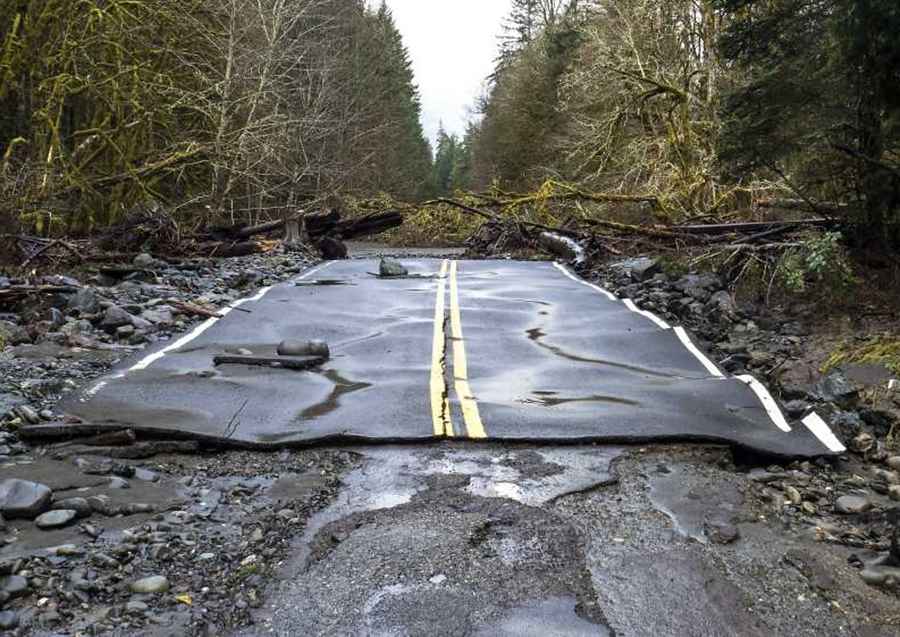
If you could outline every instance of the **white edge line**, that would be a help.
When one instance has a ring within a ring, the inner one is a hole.
[[[777,403],[763,384],[751,375],[742,375],[734,377],[749,386],[759,399],[773,423],[784,432],[789,434],[792,430]],[[847,450],[817,413],[812,413],[801,421],[830,451],[840,453]],[[683,327],[674,327],[674,331],[682,343],[714,377],[725,378],[721,370],[696,347]],[[623,303],[631,311],[646,317],[663,329],[673,329],[670,325],[651,312],[639,309],[631,299],[624,299]],[[552,264],[567,277],[606,295],[610,300],[617,301],[617,297],[610,292],[575,276],[559,263]],[[889,387],[896,385],[897,381],[891,381]]]
[[[674,332],[682,343],[700,362],[711,375],[724,379],[724,375],[719,368],[702,353],[694,344],[688,335],[684,327],[679,326],[674,328]]]
[[[628,309],[653,321],[656,325],[665,330],[671,329],[671,326],[666,322],[658,317],[650,311],[639,309],[631,299],[624,299],[623,302]]]
[[[130,372],[143,370],[162,358],[171,351],[182,348],[201,335],[211,327],[230,313],[234,309],[248,302],[256,302],[262,299],[274,286],[262,287],[254,296],[238,300],[223,308],[219,311],[220,317],[211,317],[199,325],[193,330],[162,349],[147,356],[127,370],[111,375],[100,381],[84,393],[91,398],[107,385],[109,381],[122,378]],[[291,281],[294,282],[299,281],[329,266],[333,262],[326,262],[309,270]]]
[[[553,265],[566,276],[576,282],[591,288],[607,296],[610,300],[614,301],[618,300],[616,296],[610,292],[596,285],[575,276],[566,268],[558,262],[554,262]]]
[[[778,428],[787,433],[793,431],[780,409],[777,403],[763,384],[754,377],[749,375],[740,375],[735,378],[748,385],[757,395],[770,418]]]
[[[819,415],[815,412],[802,419],[803,424],[832,452],[841,453],[845,452],[846,448],[835,435],[831,429]]]

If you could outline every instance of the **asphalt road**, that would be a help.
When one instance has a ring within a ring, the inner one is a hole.
[[[703,354],[688,333],[582,280],[555,263],[536,262],[405,259],[410,277],[390,279],[376,277],[377,260],[355,260],[326,263],[294,280],[262,291],[178,340],[127,361],[111,375],[65,406],[68,411],[95,425],[183,435],[261,448],[337,441],[418,442],[449,438],[498,441],[631,443],[685,441],[724,443],[776,456],[813,457],[843,451],[825,424],[815,416],[789,423],[764,387],[750,377],[728,377]],[[330,343],[332,358],[318,370],[301,371],[242,365],[214,365],[213,357],[248,350],[256,356],[271,356],[284,339],[320,339]]]

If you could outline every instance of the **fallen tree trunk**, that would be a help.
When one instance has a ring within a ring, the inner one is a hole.
[[[400,226],[404,223],[404,215],[398,211],[388,211],[386,212],[374,213],[358,219],[349,220],[339,223],[334,230],[334,234],[343,240],[347,240],[363,236],[378,234]],[[317,236],[310,232],[311,237]]]
[[[540,233],[538,240],[539,245],[549,253],[570,261],[581,262],[584,258],[584,250],[581,245],[572,239],[555,233],[545,231]]]
[[[832,202],[817,202],[800,199],[774,198],[765,198],[757,201],[756,206],[763,208],[768,208],[786,210],[800,210],[804,209],[813,211],[822,214],[839,214],[847,212],[851,207],[847,204]]]
[[[715,224],[699,224],[674,226],[673,229],[681,233],[694,234],[718,234],[741,233],[752,233],[765,232],[778,229],[793,229],[807,227],[828,227],[836,224],[833,220],[817,218],[792,221],[746,222]]]
[[[264,253],[272,249],[274,245],[272,242],[264,241],[246,241],[242,242],[207,242],[203,243],[198,246],[198,251],[209,257],[236,257]]]

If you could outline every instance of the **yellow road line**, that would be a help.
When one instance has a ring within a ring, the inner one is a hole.
[[[453,436],[453,429],[451,420],[448,393],[445,380],[445,351],[446,339],[444,330],[445,322],[445,305],[446,277],[448,266],[448,260],[443,260],[437,288],[437,296],[435,309],[433,347],[430,384],[431,406],[434,431],[436,436]]]
[[[450,270],[450,305],[451,333],[453,340],[453,361],[456,392],[458,396],[469,439],[474,438],[482,439],[487,437],[480,415],[478,407],[469,385],[466,356],[462,330],[457,279],[458,262],[453,261]]]

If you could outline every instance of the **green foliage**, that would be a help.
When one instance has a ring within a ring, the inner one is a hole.
[[[535,13],[529,14],[533,24],[520,27],[522,35],[501,59],[489,93],[480,106],[483,116],[472,142],[473,166],[476,187],[485,187],[495,178],[507,189],[528,189],[542,182],[545,175],[545,168],[553,164],[557,153],[552,140],[559,123],[558,94],[560,81],[578,46],[580,31],[576,28],[577,12],[563,8],[564,2],[527,3]],[[564,6],[575,7],[577,2],[567,2]]]
[[[900,126],[900,40],[895,36],[900,28],[900,3],[890,0],[720,0],[716,3],[728,14],[731,22],[721,42],[721,52],[737,65],[734,85],[724,105],[725,130],[720,142],[723,161],[736,175],[749,171],[767,171],[811,198],[853,201],[859,231],[868,236],[900,239]]]
[[[806,292],[811,284],[833,296],[846,293],[856,282],[852,264],[842,243],[842,234],[837,232],[829,232],[809,239],[800,247],[789,250],[781,258],[777,267],[777,273],[781,282],[787,290],[798,293]]]
[[[471,127],[462,141],[456,134],[448,135],[441,125],[438,133],[437,144],[431,177],[432,181],[431,195],[442,197],[452,195],[455,191],[469,188],[471,183]]]
[[[845,342],[832,353],[822,366],[823,373],[838,366],[849,363],[882,365],[896,374],[900,374],[900,340],[894,336],[884,336],[865,340],[863,343],[853,343]]]
[[[419,195],[430,174],[431,156],[419,122],[420,105],[407,52],[386,5],[372,9],[362,0],[21,0],[0,5],[0,192],[14,196],[0,200],[0,214],[19,215],[35,230],[51,210],[53,222],[78,230],[114,222],[137,203],[155,199],[204,218],[218,214],[278,209],[337,190],[388,191],[409,199]]]

